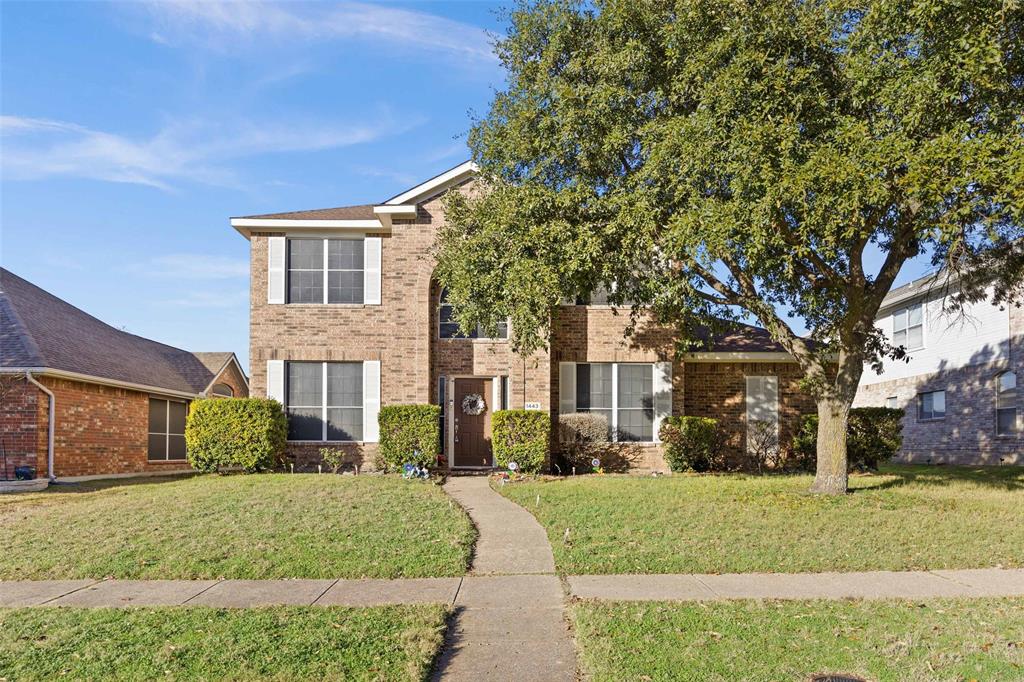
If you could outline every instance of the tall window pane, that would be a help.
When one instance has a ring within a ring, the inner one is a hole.
[[[653,373],[651,365],[618,365],[618,439],[624,441],[652,441],[654,415],[653,402]]]
[[[362,367],[361,363],[327,363],[327,440],[357,441],[362,439],[363,431],[362,427],[363,413],[362,404],[363,400]]]
[[[923,333],[923,308],[921,303],[893,312],[893,343],[897,346],[903,346],[909,350],[922,348],[924,344]]]
[[[323,404],[322,363],[298,362],[289,362],[287,366],[287,409],[289,420],[289,440],[323,440]]]
[[[997,377],[996,390],[996,411],[997,431],[998,435],[1010,435],[1018,433],[1017,406],[1017,381],[1015,372],[1004,372]]]
[[[289,239],[288,244],[288,279],[289,287],[288,302],[293,303],[323,303],[324,272],[323,253],[324,239]]]
[[[328,303],[362,303],[364,299],[364,251],[363,240],[349,239],[333,239],[328,241]]]
[[[918,399],[918,406],[919,408],[918,417],[923,420],[944,418],[946,409],[945,402],[945,391],[933,391],[919,394]]]
[[[453,308],[448,301],[447,291],[443,288],[440,293],[438,310],[439,322],[439,338],[487,338],[504,339],[508,338],[508,326],[507,321],[498,322],[494,337],[488,337],[479,325],[468,334],[463,333],[460,329],[455,317]]]
[[[577,364],[576,369],[576,408],[578,412],[583,412],[600,414],[605,416],[609,425],[609,439],[611,435],[612,415],[612,364],[604,363],[593,363],[589,364]]]

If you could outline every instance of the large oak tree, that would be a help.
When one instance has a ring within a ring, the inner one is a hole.
[[[662,321],[678,326],[683,347],[696,327],[753,317],[796,359],[819,408],[818,467],[812,491],[835,493],[847,490],[846,419],[865,365],[901,355],[872,324],[903,263],[924,253],[951,275],[951,305],[977,299],[994,283],[996,302],[1011,303],[1022,289],[1021,225],[1024,214],[1024,37],[1020,2],[989,0],[798,1],[792,0],[525,2],[510,13],[508,33],[496,45],[508,82],[470,132],[470,147],[482,171],[478,191],[448,198],[448,225],[439,236],[439,275],[463,323],[493,327],[498,319],[511,318],[515,345],[523,353],[545,345],[552,312],[560,300],[615,283],[615,301],[632,301],[634,317],[649,309]]]

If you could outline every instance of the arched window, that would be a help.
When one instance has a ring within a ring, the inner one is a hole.
[[[224,397],[234,397],[234,391],[232,387],[225,383],[216,383],[212,388],[213,395]]]
[[[996,380],[996,403],[997,435],[1009,435],[1016,434],[1018,430],[1017,409],[1017,382],[1015,372],[1009,371],[997,375]]]

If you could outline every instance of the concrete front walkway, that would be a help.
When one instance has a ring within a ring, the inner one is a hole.
[[[465,578],[455,600],[455,606],[443,653],[436,668],[434,679],[459,681],[500,680],[567,682],[576,679],[575,651],[565,614],[565,598],[560,580],[554,575],[554,560],[546,532],[529,512],[494,492],[490,487],[488,477],[452,477],[443,487],[469,514],[479,533],[470,576]]]

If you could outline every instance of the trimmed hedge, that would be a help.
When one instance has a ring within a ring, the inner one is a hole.
[[[544,467],[549,450],[551,427],[550,417],[547,412],[531,410],[500,410],[492,414],[492,448],[496,464],[501,467],[507,467],[510,462],[516,462],[520,471],[527,473],[537,473]]]
[[[440,445],[440,406],[427,404],[407,404],[381,406],[378,417],[379,429],[379,467],[384,470],[400,470],[404,464],[410,463],[425,467],[436,467]]]
[[[270,469],[284,452],[287,439],[287,419],[280,402],[263,398],[238,398],[234,399],[201,399],[192,402],[186,421],[185,435],[188,460],[192,467],[200,471],[209,472],[229,468],[240,468],[248,472]]]
[[[891,459],[898,452],[902,442],[902,422],[905,412],[901,409],[878,407],[851,408],[848,416],[847,437],[847,457],[849,470],[876,470],[881,462]],[[818,415],[804,415],[800,431],[793,439],[792,450],[802,467],[813,470],[816,465],[816,455]]]
[[[720,460],[722,441],[722,436],[716,419],[691,416],[670,416],[663,420],[659,433],[661,439],[664,444],[665,458],[673,472],[687,471],[703,472],[720,469],[723,465]]]

